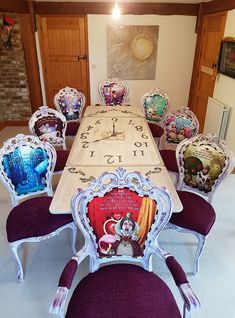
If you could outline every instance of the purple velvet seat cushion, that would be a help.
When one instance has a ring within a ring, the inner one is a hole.
[[[81,124],[77,121],[68,121],[67,124],[67,126],[65,134],[67,136],[75,136],[77,133],[78,129],[80,125]]]
[[[155,123],[148,122],[149,127],[151,132],[154,138],[155,137],[160,138],[164,133],[164,129],[162,127]]]
[[[7,219],[6,227],[7,233],[8,242],[13,242],[21,239],[33,237],[37,237],[49,234],[64,225],[73,221],[72,215],[58,214],[51,214],[49,211],[49,207],[53,197],[35,197],[22,202],[17,206],[12,209]]]
[[[64,168],[66,164],[67,158],[68,160],[69,152],[71,151],[67,150],[57,150],[56,152],[57,154],[57,158],[55,167],[54,172],[62,171]]]
[[[170,290],[166,284],[157,276],[154,273],[148,272],[138,266],[125,264],[105,266],[101,268],[97,271],[89,275],[82,280],[75,289],[68,307],[66,318],[102,318],[121,317],[129,318],[133,317],[138,318],[177,318],[181,317],[178,307]]]
[[[183,210],[178,213],[173,213],[169,221],[174,224],[187,229],[193,230],[197,232],[206,236],[209,232],[215,221],[216,216],[215,211],[211,204],[203,198],[196,194],[184,191],[178,191],[178,194],[183,206]]]
[[[165,150],[160,150],[160,153],[163,161],[167,169],[167,170],[172,171],[178,173],[178,167],[176,158],[176,154],[174,150],[167,149]]]

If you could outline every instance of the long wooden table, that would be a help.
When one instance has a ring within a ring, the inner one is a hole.
[[[71,213],[70,205],[71,199],[77,189],[82,189],[86,188],[91,180],[99,176],[106,171],[111,171],[121,166],[129,171],[138,171],[151,179],[154,185],[167,188],[171,194],[173,201],[173,211],[178,212],[182,210],[182,206],[174,186],[160,155],[148,126],[141,108],[129,106],[124,107],[120,106],[113,107],[101,106],[88,106],[85,112],[76,137],[71,149],[70,154],[51,203],[50,208],[50,213]]]

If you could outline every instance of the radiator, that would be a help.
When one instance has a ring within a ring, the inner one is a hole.
[[[210,97],[208,99],[207,108],[204,126],[204,133],[210,133],[208,132],[214,133],[218,136],[224,139],[226,134],[226,130],[229,116],[230,108],[229,106],[225,105],[219,101]]]

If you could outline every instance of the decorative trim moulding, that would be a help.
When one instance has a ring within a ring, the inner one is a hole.
[[[0,124],[0,130],[1,130],[6,127],[9,126],[28,126],[28,121],[1,121]]]
[[[204,8],[204,14],[208,14],[215,13],[223,11],[227,11],[230,10],[235,9],[235,1],[233,0],[228,0],[224,1],[218,0],[215,0],[205,3],[202,4]]]
[[[32,13],[30,7],[33,5],[36,14],[110,14],[114,3],[100,2],[44,2],[28,0],[22,0],[12,1],[0,0],[0,12],[28,13]],[[139,15],[146,14],[169,15],[182,15],[197,16],[199,12],[199,8],[200,4],[165,3],[120,3],[119,5],[122,11],[122,14],[130,14]],[[234,0],[228,0],[224,1],[218,0],[214,0],[206,3],[201,2],[204,14],[214,13],[229,10],[235,9],[235,4]]]
[[[24,0],[10,1],[4,0],[0,0],[0,12],[6,12],[23,13],[29,13],[29,6],[28,1]]]
[[[110,14],[113,7],[113,3],[95,2],[33,2],[35,14]],[[138,15],[147,14],[170,15],[182,15],[197,16],[199,8],[199,4],[193,4],[171,3],[119,3],[120,9],[123,14],[127,14]]]

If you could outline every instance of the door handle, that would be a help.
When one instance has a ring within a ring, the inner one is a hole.
[[[84,56],[78,56],[78,60],[82,60],[82,59],[86,60],[87,58],[87,54],[82,55]]]

